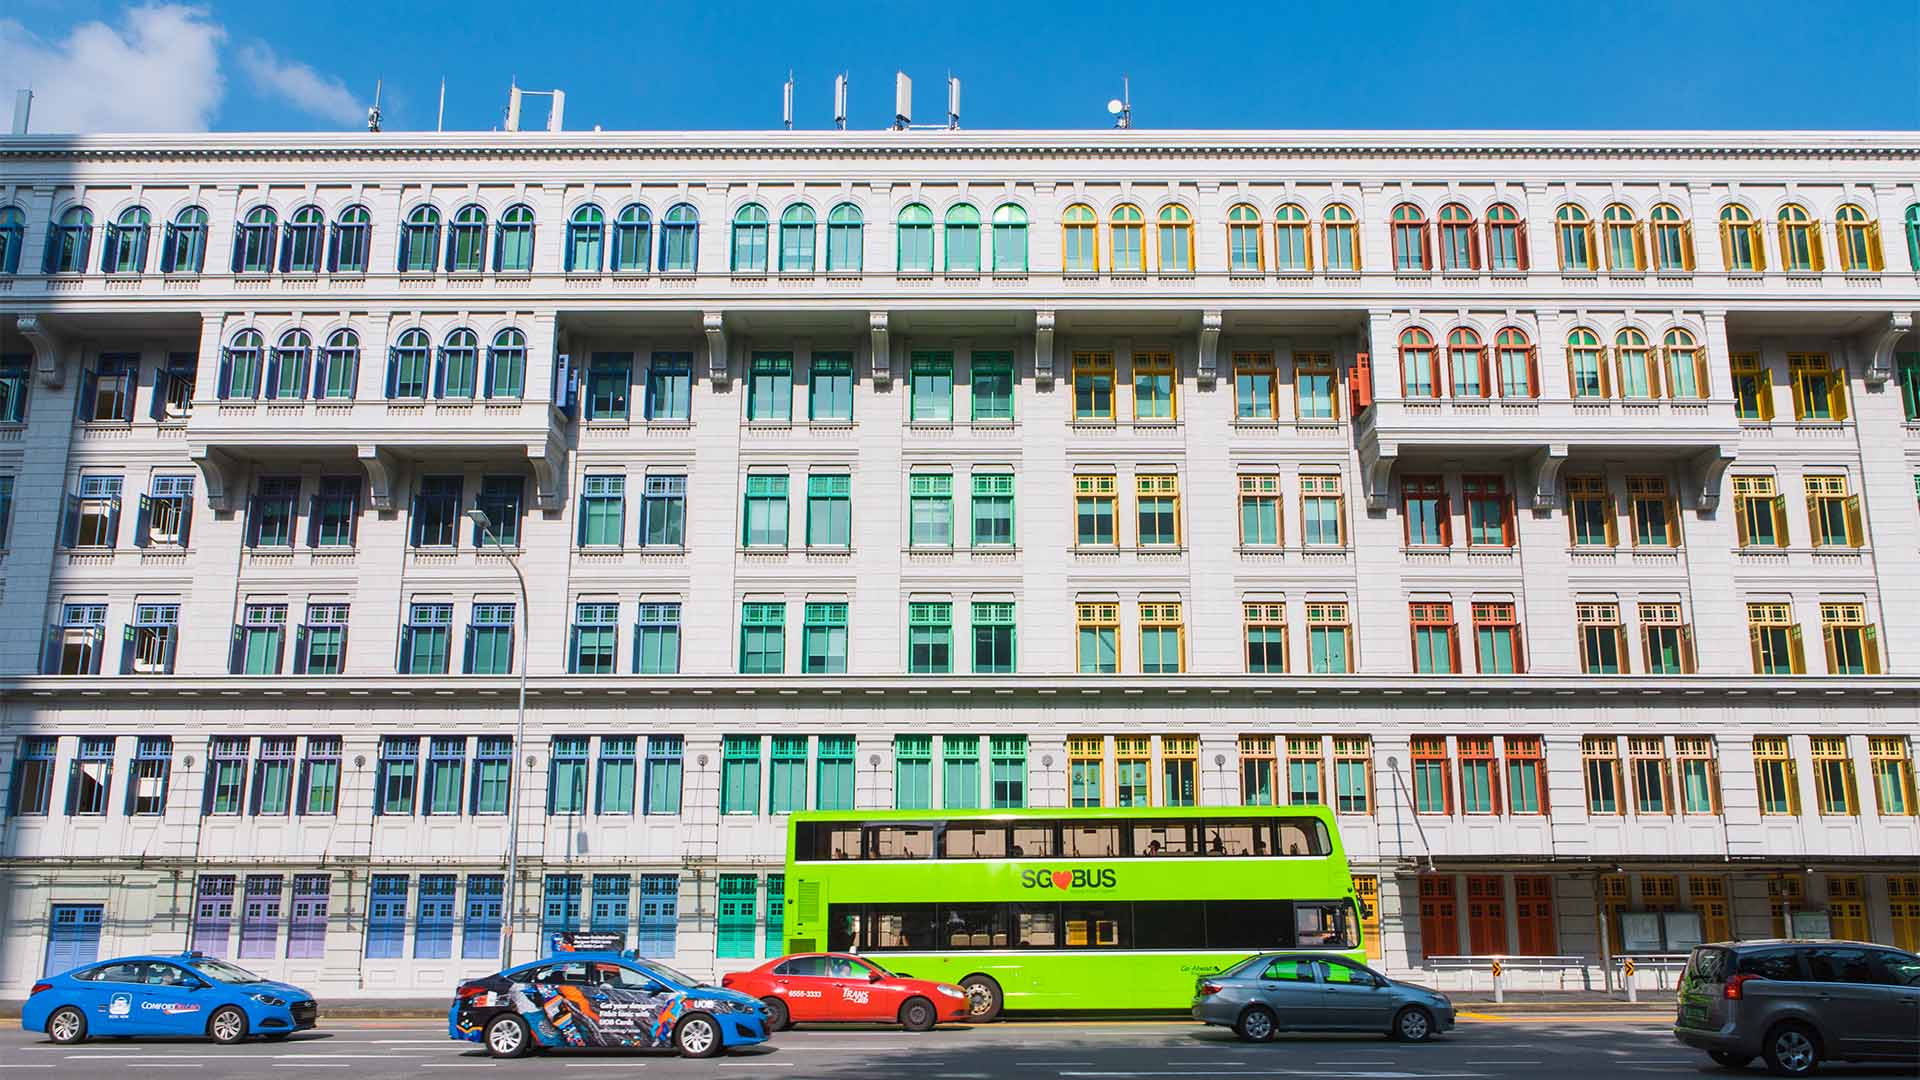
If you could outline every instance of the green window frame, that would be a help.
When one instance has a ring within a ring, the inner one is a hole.
[[[720,814],[757,814],[759,807],[759,784],[761,764],[761,736],[730,735],[723,738],[720,802]]]
[[[900,212],[896,223],[897,269],[904,274],[930,274],[933,269],[933,219],[931,211],[924,205],[916,203],[904,207]]]
[[[633,670],[635,674],[673,674],[679,671],[681,636],[681,604],[668,602],[638,604],[636,618]]]
[[[1900,385],[1904,419],[1911,421],[1920,420],[1920,352],[1900,353],[1896,358],[1896,368]]]
[[[784,942],[784,874],[768,874],[766,888],[767,895],[764,930],[765,956],[769,958],[779,957],[785,953]]]
[[[807,736],[773,736],[769,766],[768,801],[769,812],[775,814],[807,810]]]
[[[718,879],[718,907],[716,923],[716,959],[756,959],[757,878],[752,874],[721,874]]]
[[[851,477],[847,473],[832,474],[813,474],[808,477],[807,532],[807,548],[851,548]]]
[[[629,419],[632,369],[632,353],[595,353],[590,357],[585,382],[583,419],[587,421],[607,420],[622,421]]]
[[[548,811],[549,815],[577,815],[586,812],[588,789],[588,738],[584,736],[553,737],[550,748]]]
[[[947,735],[942,737],[942,804],[945,809],[975,809],[981,807],[980,735]]]
[[[953,544],[953,518],[952,475],[947,473],[915,473],[910,475],[910,513],[909,546],[915,548],[951,548]]]
[[[1018,809],[1027,806],[1027,757],[1028,741],[1025,735],[994,735],[989,738],[991,797],[992,809]]]
[[[632,815],[635,805],[635,791],[637,778],[636,739],[632,737],[603,736],[600,741],[599,771],[596,813],[604,815]]]
[[[577,543],[582,547],[597,546],[621,547],[624,543],[624,501],[625,479],[623,475],[591,475],[584,476]]]
[[[508,674],[512,671],[514,644],[516,605],[511,603],[476,604],[472,608],[468,637],[466,664],[468,673],[486,675]]]
[[[850,735],[823,735],[818,738],[816,750],[817,767],[815,808],[821,810],[849,810],[855,806],[855,765],[856,739]]]
[[[484,737],[478,738],[473,766],[474,778],[471,804],[472,812],[477,815],[504,814],[508,812],[512,778],[512,746],[510,738]]]
[[[742,604],[740,659],[740,672],[744,674],[778,674],[784,671],[784,622],[786,607],[785,603],[765,603],[747,602]]]
[[[1002,204],[992,212],[992,269],[997,274],[1025,274],[1028,268],[1027,217],[1024,208],[1013,204]],[[1916,257],[1915,263],[1920,265],[1920,257]]]
[[[981,269],[981,255],[980,234],[981,217],[978,209],[970,204],[960,203],[948,208],[944,220],[944,266],[947,273],[963,275],[977,275]]]
[[[852,353],[842,352],[814,352],[809,363],[808,413],[810,421],[823,422],[851,422],[853,418],[853,372]]]
[[[976,548],[1011,548],[1014,544],[1014,476],[1010,473],[975,473],[971,479],[971,545]]]
[[[895,777],[894,798],[895,809],[932,809],[932,735],[897,735],[894,744]]]
[[[1014,401],[1015,382],[1012,353],[1004,351],[975,351],[970,356],[970,417],[974,423],[1011,423],[1015,418]]]
[[[649,736],[647,743],[645,809],[646,814],[678,815],[681,811],[682,788],[684,773],[684,738],[677,735]]]
[[[1013,674],[1017,669],[1017,655],[1015,605],[1010,601],[976,601],[972,603],[973,674]]]
[[[805,608],[803,630],[803,674],[838,674],[846,672],[848,655],[848,605],[843,602],[808,602]]]
[[[953,354],[949,351],[913,351],[910,356],[910,423],[949,424],[953,421]]]
[[[943,601],[917,601],[909,604],[908,630],[908,672],[914,674],[949,674],[953,671],[952,654],[953,650],[952,603]]]
[[[747,402],[747,418],[750,423],[790,423],[792,419],[791,403],[792,387],[792,354],[787,352],[771,353],[754,353],[750,360]]]
[[[788,476],[783,473],[754,473],[747,476],[743,522],[742,544],[749,548],[786,548],[788,535]]]

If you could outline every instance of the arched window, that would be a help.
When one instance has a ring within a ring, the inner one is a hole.
[[[365,273],[369,266],[371,231],[371,214],[365,207],[353,206],[342,211],[336,220],[331,241],[330,270],[337,273]]]
[[[299,400],[305,397],[312,360],[312,338],[305,330],[295,329],[284,332],[270,355],[265,380],[265,396],[269,399]]]
[[[1652,354],[1645,334],[1636,329],[1628,328],[1618,331],[1615,340],[1615,358],[1620,398],[1625,399],[1646,399],[1660,397],[1660,381],[1652,361]]]
[[[86,268],[93,226],[93,216],[87,208],[75,206],[68,209],[50,229],[43,261],[43,273],[83,273]]]
[[[859,273],[863,268],[863,216],[858,206],[851,203],[840,203],[829,212],[827,230],[828,249],[826,255],[826,268],[829,273]]]
[[[430,339],[424,330],[413,328],[400,333],[390,350],[386,384],[387,399],[426,399],[432,366]]]
[[[1121,204],[1113,210],[1110,220],[1109,250],[1110,270],[1116,273],[1144,273],[1146,268],[1144,258],[1144,215],[1138,207],[1131,204]]]
[[[1487,266],[1493,273],[1514,273],[1524,271],[1528,267],[1525,225],[1516,209],[1509,204],[1499,203],[1489,206],[1486,216]]]
[[[1704,398],[1708,396],[1708,384],[1704,352],[1691,332],[1682,328],[1674,328],[1665,333],[1663,345],[1668,392],[1670,398]]]
[[[203,208],[195,206],[180,209],[167,225],[160,265],[161,273],[198,274],[203,268],[206,246],[208,215]]]
[[[319,271],[323,249],[324,227],[325,221],[323,213],[318,206],[306,205],[295,210],[287,220],[281,246],[281,268],[283,273],[300,274],[313,274]]]
[[[236,274],[262,275],[270,273],[273,268],[278,217],[271,207],[261,206],[251,210],[237,226],[232,255],[232,271]]]
[[[1596,270],[1598,265],[1593,237],[1593,222],[1582,208],[1573,204],[1564,204],[1557,210],[1555,236],[1561,271],[1590,272]]]
[[[1759,272],[1765,269],[1764,249],[1759,223],[1747,208],[1738,204],[1729,204],[1719,214],[1719,226],[1725,267],[1730,272]]]
[[[245,329],[236,333],[230,340],[229,347],[223,351],[218,390],[218,396],[223,399],[254,399],[260,396],[264,347],[262,335],[254,329]]]
[[[1160,210],[1158,216],[1158,244],[1159,272],[1169,274],[1191,274],[1194,268],[1194,243],[1191,213],[1182,205],[1169,205]]]
[[[1440,391],[1437,351],[1431,334],[1418,326],[1403,330],[1399,340],[1401,357],[1402,383],[1402,397],[1406,399],[1439,397]]]
[[[1283,273],[1304,273],[1310,271],[1312,265],[1309,218],[1304,208],[1293,203],[1280,206],[1276,212],[1274,232],[1274,270]]]
[[[664,216],[662,223],[660,269],[669,273],[691,273],[697,271],[698,233],[699,219],[697,210],[689,204],[681,203],[670,208]]]
[[[1527,399],[1537,397],[1539,392],[1538,355],[1525,332],[1516,328],[1507,328],[1500,331],[1495,337],[1495,357],[1500,397],[1510,399]]]
[[[106,230],[103,246],[102,271],[107,273],[136,275],[144,272],[151,221],[151,216],[145,208],[136,206],[124,210]]]
[[[1649,217],[1652,226],[1653,250],[1656,270],[1669,273],[1693,271],[1694,265],[1690,223],[1676,206],[1662,203],[1652,208]]]
[[[815,266],[815,214],[811,207],[803,203],[795,203],[785,209],[780,218],[779,271],[787,273],[812,273]]]
[[[1451,374],[1452,396],[1461,399],[1484,398],[1491,396],[1491,380],[1489,376],[1486,350],[1480,337],[1473,329],[1461,327],[1451,331],[1448,338],[1448,366]]]
[[[1455,203],[1443,206],[1438,213],[1441,269],[1445,271],[1467,271],[1480,269],[1479,251],[1472,212],[1463,205]]]
[[[730,266],[733,273],[762,273],[766,272],[769,237],[769,217],[763,205],[749,203],[738,208],[733,216]]]
[[[489,349],[486,385],[486,397],[490,399],[515,399],[523,396],[526,364],[526,340],[523,331],[510,327],[497,332]]]
[[[517,203],[503,212],[496,227],[494,268],[496,272],[526,273],[532,270],[534,244],[535,215],[531,207]]]
[[[1063,239],[1063,270],[1068,273],[1095,273],[1098,268],[1097,218],[1091,207],[1076,203],[1066,209],[1062,217]]]
[[[1603,213],[1608,269],[1615,273],[1641,272],[1647,269],[1643,227],[1629,207],[1616,203],[1606,207]]]
[[[1569,332],[1567,344],[1570,386],[1574,398],[1604,398],[1609,396],[1610,383],[1604,358],[1604,351],[1596,334],[1587,328],[1576,328]]]
[[[650,212],[646,206],[639,204],[629,204],[621,209],[615,222],[610,269],[616,272],[643,272],[650,269],[652,242],[651,232],[652,220]]]
[[[897,268],[901,273],[912,274],[931,273],[933,265],[933,215],[925,205],[914,203],[901,209],[896,223],[897,237]]]
[[[1779,240],[1784,269],[1790,271],[1813,272],[1824,270],[1824,256],[1818,224],[1803,207],[1797,204],[1786,204],[1778,213]]]
[[[343,327],[330,334],[320,355],[314,381],[314,397],[325,400],[350,400],[355,396],[360,355],[360,343],[357,332]]]
[[[1262,242],[1262,224],[1259,211],[1249,204],[1237,204],[1229,209],[1227,216],[1230,272],[1239,273],[1258,273],[1264,271],[1264,246]]]
[[[602,252],[604,236],[604,214],[599,206],[592,204],[585,204],[576,208],[569,217],[567,226],[565,272],[599,273],[602,268]]]
[[[1910,256],[1910,264],[1915,270],[1920,270],[1920,202],[1908,207],[1905,217],[1905,225]]]
[[[478,349],[477,336],[471,329],[459,328],[447,335],[440,350],[436,367],[436,397],[450,399],[470,399],[476,396],[478,388]]]
[[[1322,216],[1322,254],[1327,272],[1358,273],[1362,265],[1357,233],[1357,219],[1352,209],[1343,204],[1336,203],[1325,207]]]
[[[1877,272],[1883,268],[1878,224],[1859,205],[1847,204],[1838,208],[1835,215],[1836,241],[1841,259],[1842,270],[1848,272]]]
[[[947,273],[963,275],[977,274],[980,270],[980,214],[976,207],[962,203],[950,207],[945,214],[943,243],[945,254],[945,269]]]
[[[456,211],[448,231],[446,268],[450,273],[478,273],[484,269],[488,218],[484,208],[469,204]]]
[[[2,206],[0,210],[0,273],[11,275],[17,273],[21,250],[23,246],[25,214],[18,206]]]
[[[1428,224],[1423,212],[1416,205],[1403,203],[1393,208],[1391,229],[1396,272],[1424,272],[1431,268],[1431,247],[1429,239]]]
[[[1024,274],[1028,271],[1027,214],[1021,206],[1008,203],[995,208],[992,217],[992,248],[994,272],[1000,274]]]
[[[397,268],[401,273],[430,271],[434,268],[439,239],[440,215],[434,207],[424,204],[410,212],[403,225]]]

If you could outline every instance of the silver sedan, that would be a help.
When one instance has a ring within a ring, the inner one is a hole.
[[[1434,990],[1394,980],[1343,957],[1329,954],[1271,953],[1250,957],[1224,972],[1197,980],[1192,1015],[1206,1024],[1232,1027],[1243,1040],[1265,1043],[1281,1030],[1374,1031],[1402,1041],[1420,1042],[1454,1027],[1455,1015],[1451,999]]]

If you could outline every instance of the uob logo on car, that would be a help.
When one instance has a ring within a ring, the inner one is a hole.
[[[1021,882],[1023,887],[1041,889],[1050,888],[1064,890],[1076,888],[1112,888],[1116,886],[1116,872],[1112,869],[1081,869],[1069,870],[1030,869],[1022,871]]]

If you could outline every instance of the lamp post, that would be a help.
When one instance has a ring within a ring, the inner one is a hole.
[[[510,791],[507,884],[503,899],[504,909],[501,936],[501,960],[511,966],[512,937],[518,896],[517,855],[519,840],[519,808],[522,800],[521,783],[510,760]],[[467,515],[479,531],[484,542],[491,544],[514,572],[519,589],[521,618],[531,625],[526,581],[513,553],[508,550],[494,531],[493,523],[485,510],[476,506],[467,510]],[[515,731],[512,746],[513,757],[516,762],[524,747],[526,696],[530,642],[528,633],[522,632],[520,636],[519,679]]]

